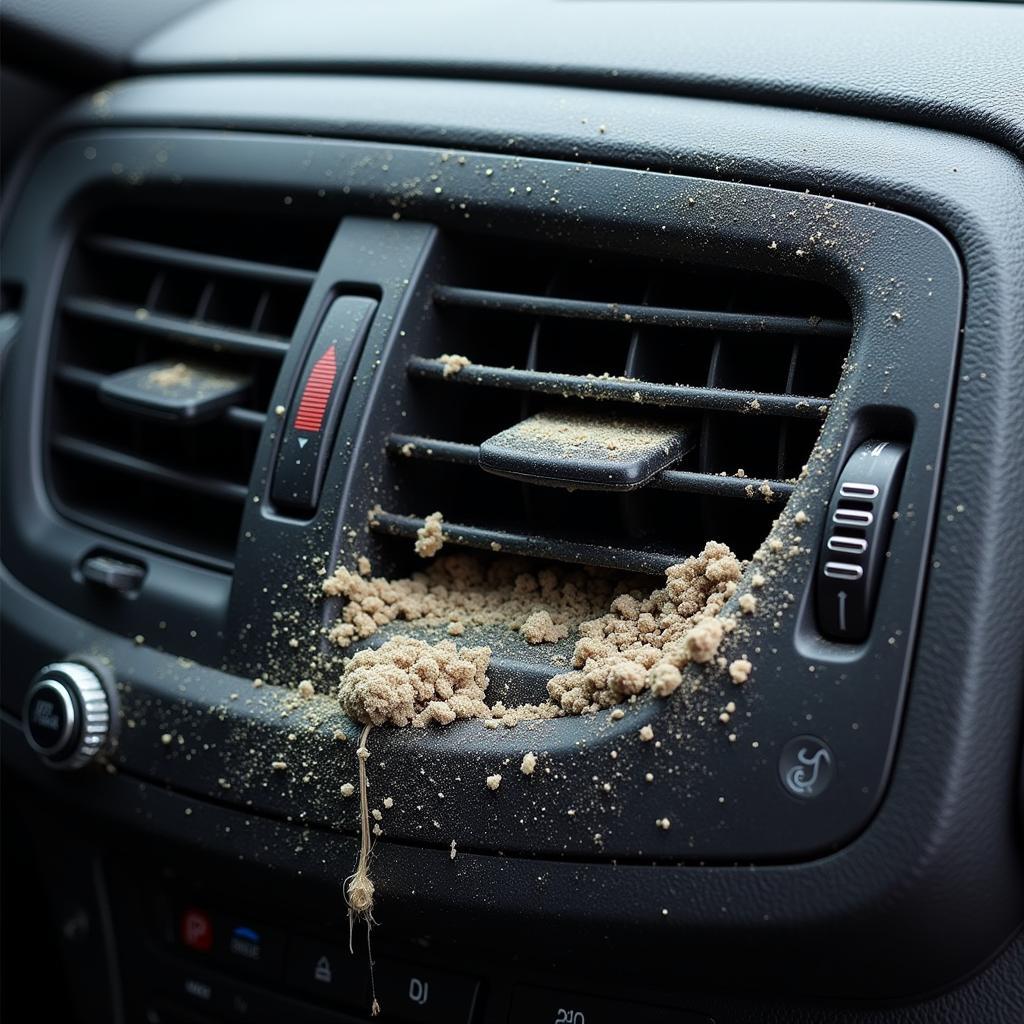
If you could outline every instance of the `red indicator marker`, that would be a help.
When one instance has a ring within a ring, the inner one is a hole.
[[[336,348],[333,344],[315,363],[306,381],[293,425],[298,431],[320,432],[328,402],[334,385],[337,373],[336,358]]]

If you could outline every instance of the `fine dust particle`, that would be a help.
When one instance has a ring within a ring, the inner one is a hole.
[[[741,610],[744,614],[755,614],[757,607],[757,600],[755,596],[749,592],[740,596],[738,603]]]
[[[443,354],[439,360],[444,365],[443,376],[447,378],[459,373],[462,369],[471,364],[471,362],[467,357],[456,354]]]
[[[450,846],[450,859],[453,860],[456,858],[456,840],[452,839]]]
[[[279,404],[275,408],[274,412],[278,417],[282,417],[285,415],[286,409],[284,405]]]
[[[663,830],[667,830],[671,827],[671,823],[669,817],[664,817],[656,820],[656,826]]]
[[[499,788],[503,777],[499,774],[492,774],[485,779],[488,790],[495,791]]]
[[[774,553],[780,553],[783,549],[783,542],[777,538],[771,538],[768,542],[769,549]]]
[[[757,589],[758,589],[764,586],[766,582],[766,578],[760,573],[754,573],[751,579],[751,587]]]
[[[309,679],[300,681],[297,687],[297,692],[299,697],[305,700],[308,700],[313,698],[315,694],[315,690],[312,682]]]
[[[611,711],[610,718],[613,721],[617,721],[622,719],[625,715],[625,711],[621,708],[616,708]]]
[[[372,816],[375,821],[379,822],[383,819],[383,815],[380,809],[374,808],[371,812]]]
[[[417,539],[414,546],[415,553],[422,558],[428,558],[434,556],[442,549],[444,543],[443,532],[443,516],[439,510],[425,517],[424,525],[417,530]]]
[[[798,525],[805,525],[809,520],[809,518],[805,511],[801,510],[794,515],[794,522]]]
[[[725,711],[731,715],[736,712],[736,704],[730,700],[725,707]]]
[[[287,770],[287,762],[278,760],[271,763],[271,768],[275,771],[282,771]]]
[[[729,712],[723,711],[719,716],[719,721],[723,724],[727,724],[731,719]]]
[[[264,687],[264,682],[262,679],[257,677],[252,682],[252,688],[257,689]]]
[[[383,805],[385,809],[391,809],[394,805],[394,801],[392,797],[388,796],[383,801]]]
[[[728,670],[730,677],[735,684],[740,684],[745,683],[748,679],[752,670],[752,663],[744,657],[733,661],[729,665]]]
[[[340,792],[341,796],[347,798],[352,796],[355,791],[355,786],[351,783],[345,783],[340,786]]]
[[[654,736],[653,728],[649,725],[644,725],[639,732],[640,741],[647,742],[653,740]]]
[[[171,744],[173,740],[173,735],[169,733],[165,733],[161,735],[161,743],[166,746]]]
[[[375,823],[372,828],[373,835],[376,837],[380,837],[383,833],[383,829],[381,827],[379,823]]]
[[[343,730],[339,728],[334,730],[333,735],[333,739],[336,741],[343,742],[347,741],[347,736]]]
[[[521,772],[526,775],[533,775],[538,760],[533,752],[527,752],[523,758],[520,767]]]
[[[464,623],[460,621],[452,621],[447,628],[447,633],[452,636],[460,636],[464,634],[466,628]]]
[[[357,570],[361,576],[366,577],[370,576],[372,571],[372,566],[369,560],[365,555],[360,555],[357,560]]]
[[[144,635],[139,634],[134,637],[134,641],[136,645],[140,645],[144,644],[145,640]]]
[[[653,783],[654,779],[654,774],[649,772],[644,775],[645,782],[649,783]]]

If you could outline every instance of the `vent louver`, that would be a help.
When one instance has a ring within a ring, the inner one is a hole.
[[[749,272],[503,244],[454,245],[442,282],[434,286],[426,328],[413,343],[402,425],[386,439],[391,489],[370,524],[382,535],[412,536],[433,509],[442,509],[448,542],[511,553],[657,573],[715,536],[749,557],[792,490],[829,408],[852,337],[849,310],[840,295],[816,283]],[[627,422],[672,426],[695,440],[678,460],[631,491],[574,490],[505,479],[480,469],[480,446],[491,437],[537,414],[623,418]],[[459,370],[441,354],[465,355],[471,362]]]
[[[304,301],[329,240],[330,226],[226,211],[123,208],[94,218],[79,235],[65,275],[55,331],[49,421],[49,480],[54,501],[65,515],[99,530],[225,570],[231,569],[238,528],[258,441],[278,372]],[[112,402],[113,382],[127,377],[144,399],[147,377],[155,396],[161,382],[196,381],[193,394],[205,402],[212,386],[227,381],[228,400],[200,415],[170,419],[157,408]]]

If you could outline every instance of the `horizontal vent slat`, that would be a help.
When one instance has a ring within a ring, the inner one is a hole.
[[[713,474],[669,469],[655,476],[643,486],[661,490],[762,501],[788,497],[796,487],[792,482],[772,479],[724,476]],[[414,435],[392,434],[387,441],[387,450],[390,455],[400,458],[413,458],[461,465],[478,466],[479,446]],[[766,495],[762,490],[767,485],[771,493]]]
[[[445,382],[507,389],[561,397],[621,402],[670,408],[688,408],[722,412],[747,412],[818,420],[823,419],[830,405],[830,399],[810,396],[775,394],[694,386],[656,384],[638,380],[604,377],[590,377],[470,364],[456,373],[445,375],[446,367],[441,360],[413,356],[408,363],[408,372],[413,376]]]
[[[540,536],[527,536],[481,527],[444,522],[443,533],[446,543],[511,554],[655,575],[661,575],[668,567],[681,561],[683,556],[657,552],[582,543],[561,538],[547,538]],[[398,537],[413,538],[426,521],[422,518],[379,511],[373,514],[370,523],[372,529]]]
[[[434,301],[440,305],[496,312],[620,323],[635,326],[656,326],[682,329],[761,334],[842,338],[850,335],[851,323],[842,320],[794,317],[774,314],[752,314],[713,310],[700,310],[588,301],[439,285],[434,292]]]
[[[387,449],[392,455],[422,459],[430,459],[453,464],[478,465],[479,446],[457,442],[446,441],[428,437],[399,434],[391,434],[387,443]]]
[[[297,268],[251,261],[107,235],[91,235],[85,241],[86,245],[95,250],[115,255],[199,271],[268,282],[298,285],[308,287],[314,282],[315,272]]]
[[[115,470],[200,494],[237,503],[243,503],[247,496],[247,488],[243,485],[220,479],[200,476],[180,471],[109,447],[62,434],[56,434],[52,440],[53,447],[66,455],[98,464]]]
[[[95,322],[161,336],[177,341],[210,349],[231,351],[258,356],[283,358],[288,349],[288,341],[272,336],[234,330],[152,312],[140,317],[137,310],[104,301],[79,297],[69,297],[64,300],[62,308],[65,313]]]

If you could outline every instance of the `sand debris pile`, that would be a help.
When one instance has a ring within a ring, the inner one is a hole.
[[[346,599],[340,615],[329,631],[329,639],[342,648],[373,635],[379,628],[400,619],[424,627],[444,627],[453,636],[461,635],[467,626],[501,626],[517,632],[530,644],[549,643],[566,637],[577,624],[606,610],[617,589],[627,585],[609,574],[588,568],[552,567],[537,570],[533,564],[521,558],[501,558],[489,563],[468,553],[443,554],[423,572],[393,582],[340,567],[322,583],[323,594]]]
[[[666,570],[666,586],[646,595],[600,576],[608,612],[580,623],[570,671],[548,680],[546,702],[510,708],[486,702],[490,648],[460,648],[450,639],[433,644],[406,635],[393,638],[376,650],[362,650],[345,664],[339,692],[344,711],[362,724],[422,727],[431,723],[448,724],[459,718],[483,718],[488,726],[591,713],[610,708],[649,690],[657,697],[667,697],[682,685],[682,670],[691,663],[705,665],[715,660],[724,637],[735,627],[735,620],[720,614],[726,602],[735,595],[744,565],[723,543],[709,542],[700,554]],[[486,568],[470,556],[451,556],[410,580],[367,579],[342,568],[324,582],[324,592],[349,598],[331,635],[342,647],[399,617],[434,625],[449,621],[454,609],[474,622],[500,623],[545,642],[567,635],[567,621],[595,602],[585,596],[578,581],[562,579],[555,570],[516,574],[509,559]],[[553,613],[542,604],[551,599]]]
[[[666,570],[666,586],[645,597],[635,593],[622,593],[613,600],[609,613],[581,625],[573,657],[573,671],[555,676],[546,684],[550,700],[567,714],[586,714],[614,706],[648,689],[662,698],[677,690],[682,680],[681,670],[690,663],[706,664],[714,659],[725,634],[735,627],[733,619],[719,616],[727,600],[735,594],[744,566],[726,545],[710,541],[700,554]]]

